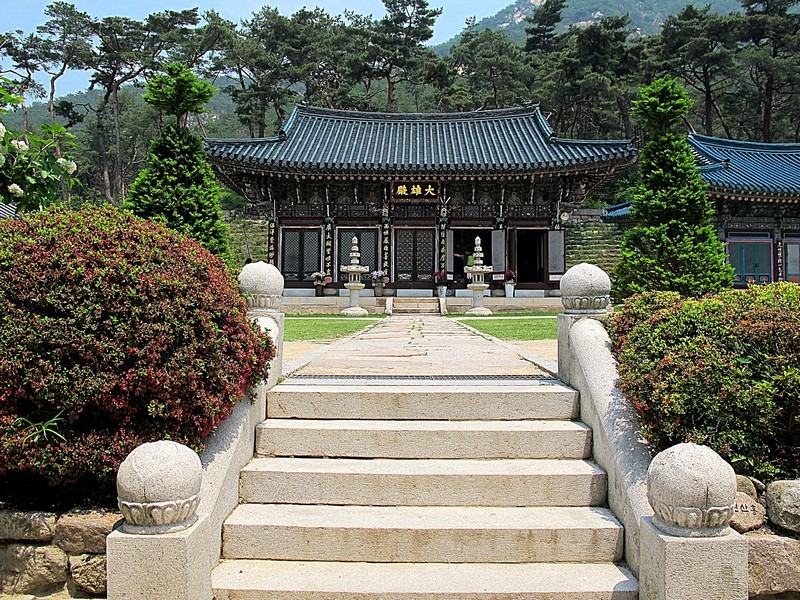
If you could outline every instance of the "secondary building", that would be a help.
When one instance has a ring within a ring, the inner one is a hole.
[[[687,138],[699,168],[700,175],[708,185],[708,194],[714,206],[713,220],[720,238],[725,242],[728,259],[734,270],[734,283],[736,287],[780,281],[800,282],[800,144],[776,144],[747,142],[713,137],[691,133]],[[614,223],[623,229],[630,226],[630,201],[608,209],[602,219],[608,223]],[[615,237],[617,245],[621,238],[604,229],[605,237]]]
[[[444,271],[452,289],[466,286],[464,267],[470,260],[476,237],[480,236],[486,263],[492,265],[494,273],[486,279],[501,284],[506,270],[516,271],[519,295],[545,295],[556,289],[565,268],[565,221],[588,194],[637,159],[638,153],[632,142],[558,139],[537,106],[499,110],[443,114],[396,114],[347,111],[297,106],[276,137],[261,139],[207,139],[207,153],[220,179],[247,199],[247,214],[268,222],[265,258],[282,270],[288,288],[312,290],[311,273],[324,270],[340,283],[347,279],[338,267],[349,262],[350,241],[355,234],[360,240],[362,264],[387,273],[395,290],[434,290],[434,271]]]

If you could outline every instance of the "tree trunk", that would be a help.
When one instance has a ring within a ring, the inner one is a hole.
[[[109,172],[108,155],[108,143],[105,125],[105,118],[109,97],[108,91],[96,111],[98,144],[102,192],[105,200],[110,203],[114,203],[114,199],[112,191]]]
[[[390,74],[387,77],[387,93],[386,112],[393,112],[394,108],[395,83]]]
[[[714,100],[712,92],[712,86],[710,74],[707,68],[703,68],[703,75],[704,97],[704,130],[706,135],[713,136],[713,130]]]
[[[123,167],[122,152],[120,115],[118,95],[118,88],[116,85],[113,90],[114,112],[114,128],[115,146],[114,169],[114,197],[118,206],[124,204],[125,196],[123,174]]]

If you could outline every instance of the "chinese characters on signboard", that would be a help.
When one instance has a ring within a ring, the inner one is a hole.
[[[333,224],[331,221],[327,221],[325,225],[325,252],[324,256],[325,272],[329,275],[333,276],[334,273],[333,268]]]
[[[268,234],[268,243],[267,262],[276,265],[276,246],[275,242],[276,238],[276,225],[274,217],[273,219],[269,219],[268,224],[267,230]]]
[[[390,183],[391,191],[391,199],[395,202],[434,202],[438,201],[440,194],[440,182],[418,181],[408,180],[410,181],[398,181]]]
[[[390,238],[390,223],[387,219],[382,224],[381,246],[382,260],[382,269],[387,276],[389,275],[390,267],[390,254],[389,250]]]

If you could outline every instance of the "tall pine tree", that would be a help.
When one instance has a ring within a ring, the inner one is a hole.
[[[633,103],[632,113],[641,120],[649,138],[642,151],[640,162],[641,183],[634,195],[631,213],[635,226],[626,233],[622,246],[622,258],[615,271],[614,297],[618,300],[646,290],[676,291],[685,296],[695,296],[731,287],[733,270],[726,262],[723,244],[718,238],[711,220],[713,210],[697,166],[683,132],[679,131],[679,125],[692,104],[683,87],[676,79],[666,76],[643,88],[639,99]]]
[[[141,172],[132,186],[124,208],[141,217],[161,221],[171,228],[187,235],[221,258],[228,259],[230,255],[227,226],[222,219],[220,204],[220,189],[206,156],[202,140],[186,127],[188,113],[199,113],[214,94],[213,87],[201,81],[183,65],[171,63],[165,66],[166,74],[154,77],[148,84],[145,100],[158,108],[166,115],[174,118],[175,122],[165,127],[161,136],[152,143],[148,157],[148,167]]]

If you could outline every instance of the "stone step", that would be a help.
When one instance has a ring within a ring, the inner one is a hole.
[[[401,315],[404,314],[439,314],[439,307],[423,307],[401,306],[393,306],[393,314]]]
[[[280,560],[322,561],[519,563],[526,562],[613,562],[622,558],[623,528],[607,509],[583,507],[326,506],[316,505],[243,504],[238,506],[225,522],[223,557]]]
[[[240,495],[243,502],[264,503],[364,505],[491,506],[596,506],[605,504],[607,480],[605,472],[593,463],[585,460],[551,459],[446,460],[382,459],[255,458],[241,470]]]
[[[636,600],[638,596],[638,582],[626,569],[612,564],[545,563],[512,564],[371,563],[305,562],[246,560],[223,560],[213,573],[213,587],[216,600]]]
[[[591,430],[582,423],[569,421],[405,421],[268,419],[257,426],[256,439],[256,455],[266,457],[281,456],[390,458],[589,458],[591,450]]]
[[[289,378],[268,392],[267,418],[398,420],[519,420],[572,419],[578,417],[578,393],[560,383],[549,380],[484,381],[449,379],[434,383],[426,380],[396,382],[368,380],[361,381],[345,380],[315,381]]]

